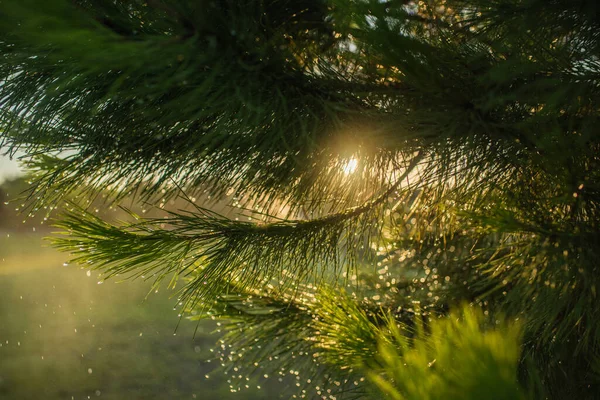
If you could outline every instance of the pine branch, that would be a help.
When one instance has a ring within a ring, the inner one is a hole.
[[[187,302],[206,301],[223,291],[223,282],[234,282],[242,288],[264,285],[276,278],[284,288],[310,279],[321,280],[327,276],[339,276],[342,270],[351,270],[361,245],[370,241],[370,237],[376,234],[370,222],[378,219],[379,209],[400,186],[424,156],[419,154],[413,158],[395,184],[371,201],[341,213],[311,220],[285,220],[268,224],[234,221],[200,207],[190,212],[172,212],[168,218],[143,220],[119,227],[107,223],[90,213],[79,209],[69,213],[56,224],[67,235],[53,240],[56,246],[75,255],[73,261],[106,271],[108,275],[123,274],[147,275],[155,270],[159,280],[171,273],[185,274],[198,269],[197,278],[188,283],[182,291],[182,298]],[[160,228],[166,225],[171,229]]]
[[[335,289],[325,286],[319,290],[311,286],[303,287],[302,296],[296,296],[294,292],[278,293],[261,290],[253,291],[240,291],[233,285],[230,289],[230,294],[219,296],[209,310],[202,308],[198,316],[192,318],[209,318],[218,320],[225,334],[223,343],[229,343],[228,347],[223,346],[217,355],[226,371],[231,371],[235,366],[237,373],[255,375],[291,377],[301,392],[321,396],[328,392],[346,399],[361,398],[366,392],[363,379],[358,371],[354,371],[351,367],[358,367],[365,354],[357,354],[352,361],[339,357],[338,347],[329,348],[320,342],[321,330],[332,318],[328,311],[334,309],[339,303],[350,304],[345,296],[337,297],[332,293]],[[359,346],[362,339],[353,336],[345,339]],[[360,309],[351,309],[357,311],[353,316],[344,314],[346,318],[362,317]],[[341,364],[345,362],[357,363],[359,364]],[[376,342],[372,341],[371,345],[376,347]],[[246,366],[240,368],[240,361]]]
[[[232,188],[251,188],[256,197],[279,193],[298,178],[295,166],[314,162],[314,153],[330,141],[330,131],[337,123],[366,108],[360,101],[340,91],[324,91],[316,76],[305,76],[282,35],[287,23],[298,29],[303,22],[291,20],[273,28],[276,32],[264,31],[259,20],[264,17],[259,3],[251,2],[251,8],[232,6],[217,9],[210,22],[206,16],[194,14],[203,31],[189,37],[180,38],[176,31],[189,29],[165,17],[163,11],[142,7],[149,27],[133,37],[124,36],[101,24],[89,23],[88,11],[72,9],[66,2],[58,0],[34,13],[35,6],[9,5],[2,25],[8,34],[4,47],[2,102],[3,128],[12,134],[6,144],[12,147],[46,152],[77,149],[77,156],[68,157],[69,165],[48,173],[40,183],[52,200],[53,192],[63,193],[78,182],[88,181],[95,190],[102,187],[97,181],[104,177],[123,186],[150,186],[141,192],[149,197],[157,186],[173,195],[177,190],[164,184],[177,177],[180,186],[206,186],[224,192]],[[241,46],[249,40],[255,45],[255,36],[264,41],[250,54]],[[120,9],[114,13],[131,13],[120,24],[136,24],[135,11]],[[336,80],[339,73],[332,71],[327,81]],[[21,25],[10,24],[9,20],[24,20]],[[156,113],[147,114],[148,107],[156,107]],[[294,40],[309,40],[298,33]],[[18,54],[9,50],[16,45],[20,47]],[[243,32],[244,38],[237,37],[235,31]]]
[[[346,399],[371,391],[368,383],[372,383],[388,396],[402,398],[478,398],[491,387],[497,387],[493,398],[529,398],[533,390],[538,390],[532,376],[529,394],[516,383],[521,331],[519,326],[498,321],[490,325],[480,311],[465,307],[440,319],[433,319],[425,326],[416,318],[408,325],[400,325],[383,310],[365,308],[352,297],[334,288],[323,287],[319,290],[306,286],[304,298],[290,297],[284,298],[268,293],[238,293],[219,297],[210,311],[204,310],[200,318],[211,318],[223,321],[226,334],[223,343],[229,343],[218,355],[219,359],[230,370],[235,364],[237,373],[275,375],[297,377],[301,389],[305,380],[312,384],[303,393],[315,391],[317,395],[332,393]],[[330,382],[323,387],[323,374]],[[239,369],[240,362],[251,367]],[[370,382],[361,378],[365,373],[369,376]]]

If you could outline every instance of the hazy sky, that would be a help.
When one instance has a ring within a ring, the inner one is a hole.
[[[2,153],[0,152],[0,183],[4,182],[7,178],[11,178],[16,176],[20,174],[20,169],[16,160],[10,160],[8,156],[1,155]]]

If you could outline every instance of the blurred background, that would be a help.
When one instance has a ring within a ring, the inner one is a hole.
[[[193,336],[198,323],[180,318],[174,308],[176,304],[175,292],[164,288],[149,294],[151,282],[140,280],[131,281],[103,280],[98,274],[67,263],[68,255],[54,250],[44,238],[52,234],[52,228],[43,211],[32,217],[19,212],[22,207],[20,198],[28,186],[16,163],[0,155],[0,399],[138,399],[262,399],[285,398],[282,394],[286,384],[273,379],[260,381],[221,369],[215,346],[220,346],[217,322],[202,321]]]

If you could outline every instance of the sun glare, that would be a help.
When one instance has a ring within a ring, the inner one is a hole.
[[[354,173],[356,171],[358,164],[358,160],[355,158],[351,158],[344,164],[343,168],[343,172],[347,175]]]

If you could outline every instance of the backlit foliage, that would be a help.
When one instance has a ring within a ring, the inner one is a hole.
[[[597,299],[600,238],[599,139],[600,13],[596,0],[124,0],[10,0],[0,3],[0,143],[11,153],[21,150],[35,178],[27,203],[32,212],[70,198],[66,213],[55,218],[61,233],[52,240],[78,263],[112,276],[144,277],[157,285],[165,278],[178,289],[177,304],[190,318],[216,318],[227,333],[217,355],[226,371],[244,381],[246,374],[277,375],[293,385],[293,397],[348,398],[595,398],[600,392],[597,352],[600,341],[600,307]],[[127,221],[103,221],[88,205],[98,195],[108,204],[145,203],[159,216],[131,215]],[[229,201],[231,209],[215,212],[215,203]]]

